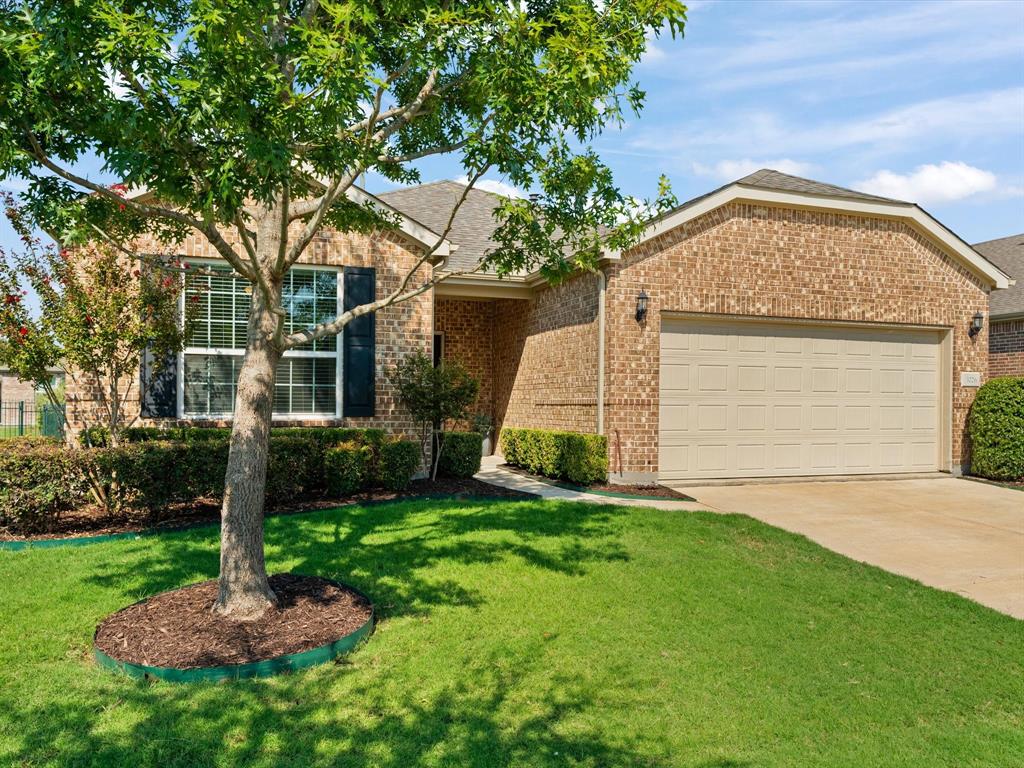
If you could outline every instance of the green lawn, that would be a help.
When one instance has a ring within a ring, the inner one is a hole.
[[[216,575],[216,532],[212,529],[78,548],[0,552],[0,765],[109,766],[602,766],[1024,766],[1024,624],[972,603],[837,556],[803,539],[741,517],[543,502],[444,502],[422,501],[271,519],[267,535],[270,569],[322,574],[348,581],[373,596],[383,619],[368,644],[340,663],[273,680],[198,686],[138,683],[97,669],[90,661],[90,633],[103,616],[143,596]]]

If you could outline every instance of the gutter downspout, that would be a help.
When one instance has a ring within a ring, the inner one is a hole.
[[[599,283],[597,359],[597,387],[596,396],[597,418],[596,428],[598,434],[604,434],[605,366],[605,353],[606,299],[607,277],[602,268],[598,272]]]

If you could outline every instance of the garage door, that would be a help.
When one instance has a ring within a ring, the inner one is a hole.
[[[660,476],[662,480],[915,472],[938,470],[940,453],[940,334],[935,331],[866,329],[763,322],[713,322],[665,319],[662,324],[660,374]]]

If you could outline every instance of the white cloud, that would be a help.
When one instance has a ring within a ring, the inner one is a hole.
[[[981,193],[996,191],[998,182],[995,174],[963,163],[946,161],[939,164],[927,164],[919,166],[909,173],[900,174],[887,170],[880,171],[871,177],[853,184],[854,189],[873,194],[920,203],[936,203],[956,201]]]
[[[1024,112],[1024,88],[1010,88],[918,102],[867,117],[843,121],[825,120],[816,122],[803,115],[799,121],[786,120],[777,113],[760,111],[713,115],[667,132],[663,127],[645,130],[632,144],[630,148],[675,153],[709,150],[716,156],[736,155],[756,146],[762,153],[784,157],[793,154],[828,153],[865,145],[874,151],[894,153],[911,145],[918,149],[929,142],[941,144],[1001,136],[1018,136],[1020,131],[1020,117]]]
[[[474,188],[479,189],[508,197],[524,198],[527,196],[525,192],[513,186],[499,180],[489,179],[481,179],[475,183]],[[468,175],[464,175],[453,180],[457,183],[465,185],[469,183]]]
[[[694,173],[703,176],[713,177],[723,181],[730,181],[743,177],[761,169],[766,168],[797,176],[809,176],[817,169],[816,165],[787,158],[782,158],[766,160],[755,160],[746,158],[734,160],[723,160],[711,165],[696,163],[692,166]]]

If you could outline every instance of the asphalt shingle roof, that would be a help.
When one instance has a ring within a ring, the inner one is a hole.
[[[971,246],[1018,283],[1014,287],[993,291],[990,296],[990,313],[992,318],[996,319],[1001,316],[1024,314],[1024,233],[979,243]]]
[[[482,257],[498,245],[490,237],[496,227],[493,211],[503,199],[497,194],[475,188],[469,191],[454,220],[447,239],[458,246],[453,255],[448,258],[447,267],[452,270],[471,269],[477,265]],[[413,187],[377,194],[378,198],[438,234],[444,234],[452,210],[465,190],[465,185],[451,181],[438,181]]]
[[[846,188],[790,175],[771,169],[761,169],[734,182],[739,185],[770,190],[791,192],[841,198],[848,199],[911,205],[914,203],[869,194]]]
[[[501,195],[473,188],[458,212],[447,238],[459,247],[447,262],[448,268],[455,270],[472,268],[497,245],[491,238],[496,225],[493,213],[502,200]],[[464,185],[453,181],[439,181],[383,193],[376,195],[384,202],[437,233],[442,234],[446,228],[451,211],[465,189]],[[752,188],[859,201],[877,202],[912,207],[913,203],[869,194],[846,188],[794,176],[770,169],[762,169],[684,203],[674,211],[683,210],[724,189],[735,185]],[[993,294],[993,308],[995,304],[997,294]]]

